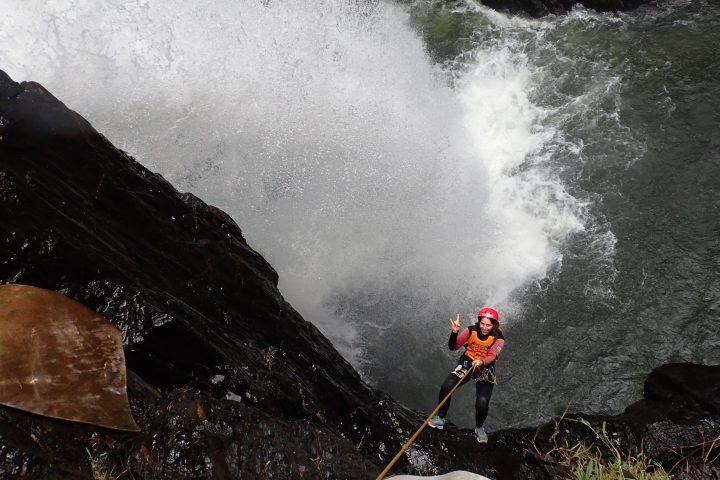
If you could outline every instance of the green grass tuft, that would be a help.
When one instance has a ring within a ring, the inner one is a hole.
[[[544,456],[553,458],[560,477],[567,480],[670,480],[670,476],[665,470],[663,466],[647,457],[643,451],[623,453],[614,444],[608,435],[605,421],[598,431],[588,420],[581,418],[570,420],[580,423],[590,429],[593,433],[596,441],[590,444],[581,441],[574,445],[556,446]]]

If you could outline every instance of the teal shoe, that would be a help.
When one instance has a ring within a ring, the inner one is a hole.
[[[483,427],[478,427],[474,430],[476,437],[476,439],[478,442],[483,444],[488,442],[488,437]]]
[[[443,429],[445,424],[445,419],[437,415],[435,416],[434,416],[429,420],[428,425],[433,428],[439,429]]]

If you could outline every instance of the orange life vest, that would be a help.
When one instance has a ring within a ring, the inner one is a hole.
[[[471,333],[466,345],[466,349],[464,355],[473,360],[483,360],[487,355],[488,351],[494,342],[496,337],[492,335],[488,335],[487,339],[481,340],[476,329],[471,329]]]

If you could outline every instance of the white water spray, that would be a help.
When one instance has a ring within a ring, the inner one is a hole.
[[[251,245],[261,250],[279,272],[281,290],[305,318],[317,324],[353,360],[359,343],[330,299],[363,291],[388,292],[399,287],[414,289],[413,297],[446,297],[468,312],[486,302],[510,310],[508,296],[517,288],[547,276],[548,269],[562,260],[557,246],[567,235],[584,227],[579,205],[544,167],[538,151],[555,133],[539,126],[543,112],[529,101],[530,71],[525,59],[502,45],[477,53],[476,64],[451,88],[425,55],[424,45],[408,24],[407,12],[394,4],[339,1],[231,1],[193,5],[177,1],[83,2],[67,0],[48,3],[2,0],[4,16],[0,21],[0,67],[17,80],[37,80],[149,168],[162,172],[177,188],[189,190],[228,211],[242,227]]]

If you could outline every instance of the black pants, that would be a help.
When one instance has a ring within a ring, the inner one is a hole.
[[[493,383],[482,381],[475,382],[476,390],[475,413],[475,419],[476,427],[482,427],[488,415],[489,403],[494,385]],[[471,375],[466,375],[462,380],[452,372],[445,380],[441,387],[438,402],[442,401],[458,382],[467,383],[470,379]],[[439,415],[444,418],[446,416],[450,406],[451,398],[448,398],[439,410]]]

